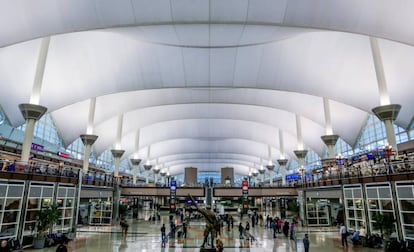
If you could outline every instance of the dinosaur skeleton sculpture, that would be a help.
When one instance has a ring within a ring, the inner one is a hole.
[[[203,209],[198,206],[192,196],[189,193],[189,196],[191,200],[191,204],[195,206],[198,212],[203,215],[206,219],[206,227],[204,231],[204,238],[203,243],[201,246],[203,249],[207,241],[209,234],[211,234],[211,248],[214,248],[214,239],[216,236],[217,231],[217,227],[219,222],[216,216],[213,212],[206,209]]]

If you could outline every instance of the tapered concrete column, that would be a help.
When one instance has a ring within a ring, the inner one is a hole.
[[[253,181],[255,186],[256,186],[256,180],[258,176],[259,173],[255,168],[252,173],[253,177]]]
[[[321,136],[322,141],[327,145],[328,149],[328,158],[335,158],[335,146],[337,141],[339,137],[338,135],[323,135],[325,136]]]
[[[273,185],[273,171],[275,167],[275,165],[271,164],[267,164],[269,165],[266,165],[267,170],[268,168],[270,180],[270,185]]]
[[[26,164],[29,160],[29,157],[33,138],[35,122],[41,118],[46,112],[47,108],[43,106],[32,104],[21,104],[20,103],[19,108],[23,116],[26,121],[26,126],[23,144],[22,147],[21,161],[26,162]]]
[[[159,174],[161,169],[157,166],[153,169],[154,177],[154,184],[156,184],[158,180],[158,174]]]
[[[135,185],[136,183],[138,171],[138,167],[140,163],[143,160],[139,159],[130,159],[131,162],[133,167],[133,184]]]
[[[80,137],[85,147],[84,151],[83,170],[84,174],[87,174],[89,165],[89,161],[91,150],[92,145],[94,144],[98,137],[97,135],[85,134],[81,134]]]
[[[166,184],[165,177],[167,173],[164,169],[160,172],[160,174],[162,179],[162,183],[165,185]]]
[[[264,175],[266,170],[265,169],[264,170],[262,166],[258,171],[261,176],[261,180],[263,184],[264,182]]]
[[[287,159],[278,159],[277,161],[280,167],[282,179],[282,186],[285,186],[286,184],[286,165],[288,161]]]
[[[268,168],[270,179],[270,185],[273,185],[273,171],[275,167],[275,166],[272,161],[271,146],[268,146],[268,165],[266,165],[267,170]]]
[[[111,152],[114,158],[114,177],[117,178],[118,178],[119,174],[119,171],[120,159],[124,153],[125,151],[126,150],[122,150],[112,149]]]
[[[308,151],[306,150],[295,150],[294,152],[299,161],[299,169],[300,173],[304,173],[305,169],[304,171],[305,158]],[[305,179],[305,178],[304,174],[301,174],[302,178],[302,183],[304,183]]]
[[[145,164],[144,167],[144,168],[146,172],[146,184],[150,183],[149,182],[149,173],[152,167],[153,166],[149,164]]]
[[[398,156],[398,151],[397,146],[393,123],[396,119],[401,108],[401,105],[397,104],[391,104],[389,105],[385,105],[373,108],[372,110],[375,115],[382,121],[384,122],[386,130],[386,133],[388,144],[392,146],[393,150],[397,153]]]
[[[299,161],[299,165],[302,166],[304,166],[305,162],[304,162],[308,151],[306,150],[294,150],[294,154],[295,154]]]
[[[114,172],[114,178],[116,182],[115,186],[114,197],[114,205],[113,218],[116,222],[118,220],[119,214],[119,207],[120,193],[119,184],[120,182],[118,176],[119,176],[119,172],[120,160],[125,151],[124,150],[112,149],[111,152],[114,158],[114,167],[115,165]]]

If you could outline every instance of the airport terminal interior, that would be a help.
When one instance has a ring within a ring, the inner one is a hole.
[[[377,0],[350,1],[224,0],[104,0],[96,1],[48,0],[38,1],[4,0],[0,4],[0,243],[13,251],[58,251],[62,245],[72,252],[187,251],[414,251],[414,70],[413,2]]]

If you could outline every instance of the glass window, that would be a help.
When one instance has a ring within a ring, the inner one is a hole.
[[[407,198],[409,199],[414,198],[414,196],[413,191],[411,186],[398,186],[397,189],[397,194],[399,198]]]
[[[364,152],[378,149],[383,147],[387,143],[386,136],[386,132],[384,123],[379,120],[375,115],[369,115],[366,123],[357,141],[358,152]],[[402,128],[394,124],[394,130],[396,137],[397,143],[406,142],[408,139],[408,135],[406,131]]]
[[[403,218],[403,222],[405,222],[402,224],[410,224],[414,225],[414,215],[411,213],[404,213],[402,214]]]
[[[39,209],[40,205],[39,207],[39,199],[37,198],[32,198],[28,200],[28,209]]]
[[[412,226],[404,225],[403,227],[406,237],[413,239],[414,239],[414,226]]]
[[[4,212],[3,219],[3,224],[6,223],[14,223],[18,221],[17,219],[18,217],[18,211],[14,211],[10,212]]]
[[[209,172],[199,172],[198,175],[197,182],[200,183],[204,183],[207,178],[210,182],[210,178],[213,179],[213,183],[221,183],[221,174],[220,172],[216,172],[213,171]]]
[[[379,209],[379,204],[378,200],[371,200],[367,201],[369,202],[369,209]]]
[[[50,143],[59,147],[63,147],[64,145],[62,139],[59,135],[56,127],[50,114],[46,114],[40,118],[35,124],[34,135],[34,137],[39,139],[43,142],[48,143]],[[26,123],[21,126],[20,126],[16,128],[24,132],[26,127]]]
[[[391,210],[392,212],[393,208],[392,201],[390,200],[381,200],[382,208],[384,210]]]
[[[19,199],[12,199],[8,198],[6,201],[5,210],[20,210],[20,204],[21,200]]]
[[[13,186],[14,185],[9,185],[8,196],[9,197],[21,197],[23,193],[23,186],[19,185]]]
[[[414,200],[400,200],[400,204],[402,212],[403,211],[414,211]]]

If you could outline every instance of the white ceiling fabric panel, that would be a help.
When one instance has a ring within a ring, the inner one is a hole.
[[[392,37],[400,41],[406,41],[412,44],[414,40],[414,35],[408,31],[414,22],[414,17],[411,12],[414,8],[414,2],[402,0],[391,1],[361,0],[341,1],[339,0],[327,2],[322,0],[308,1],[305,2],[298,0],[288,1],[284,19],[284,23],[288,25],[296,25],[308,27],[318,27],[326,29],[330,29],[347,31],[364,34],[375,34],[379,37]]]
[[[368,36],[378,37],[388,92],[392,103],[400,104],[402,109],[395,123],[406,129],[412,124],[414,103],[411,92],[414,79],[414,50],[413,17],[414,2],[398,0],[392,2],[371,0],[330,1],[312,0],[307,1],[265,0],[258,1],[238,0],[97,0],[90,1],[71,0],[32,2],[16,0],[0,2],[0,106],[13,126],[25,123],[17,105],[29,102],[40,48],[40,37],[51,36],[41,91],[40,104],[47,107],[66,146],[86,132],[90,97],[96,97],[94,131],[99,137],[94,147],[100,153],[114,146],[118,114],[124,114],[122,146],[126,151],[124,158],[129,158],[134,151],[135,132],[141,128],[140,157],[145,158],[147,146],[151,145],[151,156],[172,164],[178,172],[192,161],[205,169],[210,163],[213,170],[233,162],[240,172],[246,172],[249,162],[257,164],[267,158],[267,147],[271,146],[273,160],[279,158],[279,128],[284,132],[286,153],[291,160],[295,158],[293,151],[297,148],[296,115],[301,116],[304,145],[322,156],[326,148],[319,136],[326,134],[323,97],[329,100],[333,132],[353,146],[372,108],[380,105],[377,80]]]
[[[289,1],[285,0],[261,0],[259,4],[250,4],[248,12],[248,21],[260,22],[281,23],[284,21],[285,12],[286,6]]]
[[[17,125],[22,124],[24,121],[17,104],[24,103],[28,103],[30,100],[30,96],[34,80],[35,72],[35,63],[37,59],[39,51],[40,41],[38,40],[33,41],[27,42],[4,48],[0,48],[0,88],[1,96],[0,104],[2,108],[6,113],[8,118],[12,124]],[[45,100],[41,100],[42,103]]]
[[[247,15],[249,0],[228,0],[224,1],[220,0],[210,0],[210,16],[212,20],[219,21],[224,21],[222,22],[230,21],[237,22],[235,21],[245,20],[247,17]]]
[[[134,10],[136,23],[145,23],[143,24],[162,22],[171,22],[173,19],[171,13],[171,7],[170,0],[131,0],[132,5]],[[117,0],[113,0],[111,4],[117,4]]]
[[[125,93],[97,98],[95,117],[95,131],[101,136],[95,144],[98,153],[110,147],[115,142],[115,133],[116,119],[119,111],[125,111],[123,131],[126,139],[135,139],[130,134],[134,134],[137,128],[142,128],[155,123],[177,119],[206,118],[214,119],[215,118],[240,120],[260,122],[283,130],[292,136],[296,136],[295,114],[300,114],[307,118],[312,118],[311,125],[303,127],[303,133],[310,136],[309,141],[313,143],[308,145],[314,147],[319,154],[324,145],[319,137],[324,134],[324,120],[322,98],[289,92],[247,89],[210,90],[204,89],[176,89],[170,90],[156,90]],[[83,102],[73,107],[63,108],[52,113],[57,126],[61,131],[66,132],[63,136],[67,144],[75,140],[85,130],[88,107],[89,102]],[[334,132],[342,133],[345,140],[353,141],[357,135],[353,134],[360,129],[366,117],[366,113],[346,105],[331,102],[331,111]],[[269,137],[273,146],[278,146],[278,135],[274,131]],[[353,123],[349,124],[346,119],[353,117]],[[68,113],[72,115],[70,121],[66,120]],[[83,111],[76,114],[70,111]],[[293,145],[291,151],[298,146]],[[318,136],[315,132],[321,132]],[[255,106],[246,106],[250,104]]]
[[[238,1],[235,6],[233,1],[173,0],[143,0],[121,1],[117,0],[95,1],[69,0],[56,1],[28,2],[20,0],[13,1],[3,1],[0,10],[0,28],[0,47],[48,35],[88,30],[125,26],[153,24],[203,22],[241,23],[246,24],[262,23],[268,25],[277,25],[310,28],[318,28],[372,35],[410,44],[414,44],[414,35],[409,32],[414,22],[414,17],[411,12],[414,7],[414,3],[403,0],[388,2],[372,0],[354,1],[346,1],[336,0],[326,3],[320,0],[302,1],[270,0],[249,2],[247,13],[245,15],[246,1]],[[231,14],[224,11],[231,9]]]
[[[210,65],[209,58],[209,49],[182,48],[182,52],[183,50],[184,65],[186,77],[186,84],[190,84],[192,86],[206,86],[209,82],[209,78],[210,74],[208,70]]]
[[[118,26],[124,24],[135,23],[135,18],[133,6],[131,4],[132,0],[118,0],[116,5],[114,5],[112,0],[94,0],[96,8],[100,21],[105,27]]]
[[[175,21],[182,21],[193,22],[209,20],[210,12],[209,6],[211,1],[199,0],[176,0],[171,2],[171,7],[173,19]]]

